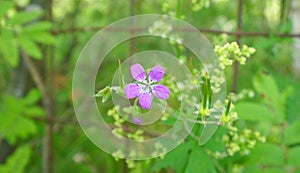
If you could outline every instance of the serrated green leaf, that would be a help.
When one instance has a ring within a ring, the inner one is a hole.
[[[9,143],[13,144],[15,143],[17,138],[27,138],[29,134],[30,135],[36,133],[36,127],[33,121],[26,118],[21,117],[21,115],[19,114],[11,114],[7,113],[3,115],[0,116],[2,116],[0,119],[1,120],[0,125],[0,132],[3,137],[8,140]]]
[[[0,48],[1,52],[3,55],[5,59],[8,64],[14,67],[18,64],[19,59],[19,55],[13,32],[11,30],[4,28],[2,28],[0,34]]]
[[[260,94],[265,98],[270,99],[276,101],[276,100],[279,101],[280,99],[280,94],[276,83],[274,79],[271,75],[265,74],[263,72],[259,72],[253,79],[253,85],[256,91]]]
[[[236,104],[234,109],[238,114],[240,119],[255,121],[270,121],[270,122],[274,121],[275,115],[265,106],[261,104],[249,102],[242,102]]]
[[[22,12],[18,12],[14,15],[8,20],[8,24],[13,25],[20,25],[33,21],[33,20],[38,18],[42,16],[42,11],[29,12],[21,11]]]
[[[286,118],[285,111],[285,105],[286,97],[281,94],[274,79],[271,75],[265,74],[261,72],[255,76],[253,80],[253,85],[256,91],[259,93],[262,98],[263,102],[269,106],[273,111],[275,119],[274,120],[275,122],[280,123],[284,122],[285,118]]]
[[[2,19],[5,14],[6,14],[8,10],[12,9],[14,6],[14,2],[8,1],[0,1],[0,21]]]
[[[25,26],[22,31],[23,32],[32,33],[30,32],[45,31],[50,30],[52,28],[52,24],[51,23],[46,21],[41,21],[43,22],[37,22],[30,25]]]
[[[186,173],[193,173],[197,172],[206,173],[215,173],[216,171],[215,167],[211,159],[206,153],[203,148],[199,146],[198,148],[194,149],[191,153],[189,157],[187,166],[185,172]]]
[[[33,58],[37,59],[41,59],[42,58],[42,54],[40,48],[31,40],[30,39],[30,38],[22,36],[23,37],[18,37],[18,39],[20,46],[23,50],[24,51]]]
[[[284,131],[284,143],[286,144],[290,144],[288,145],[293,144],[300,143],[300,120],[297,121],[289,125]]]
[[[0,172],[5,173],[23,173],[25,170],[25,168],[29,161],[31,153],[31,151],[30,147],[26,146],[21,146],[23,147],[19,147],[8,159],[4,165],[0,165]]]
[[[8,140],[9,143],[13,144],[15,143],[17,138],[26,138],[30,135],[36,133],[36,126],[33,120],[24,117],[24,111],[27,107],[24,104],[23,100],[18,99],[14,97],[9,96],[4,99],[4,104],[1,105],[3,109],[1,110],[3,110],[0,115],[0,132],[1,136]]]
[[[256,146],[251,152],[249,156],[247,158],[247,162],[248,164],[269,165],[283,165],[284,163],[285,154],[283,150],[280,146],[274,144],[268,143],[260,144],[260,143],[256,145]]]

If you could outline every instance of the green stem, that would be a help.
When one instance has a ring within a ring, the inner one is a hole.
[[[230,94],[229,99],[228,104],[227,104],[225,113],[226,117],[229,113],[231,105],[232,99]]]
[[[138,96],[135,100],[133,105],[135,106],[133,107],[137,106],[137,103],[139,99],[139,98]]]
[[[207,79],[208,81],[207,94],[208,92],[208,100],[209,108],[213,107],[212,106],[212,96],[211,83],[209,79]]]
[[[121,88],[123,88],[123,84],[122,75],[122,70],[121,61],[122,60],[118,59],[119,69],[119,83]]]
[[[204,96],[203,101],[203,109],[206,109],[207,107],[207,101],[209,93],[207,92],[209,91],[208,87],[210,87],[210,85],[208,81],[208,77],[206,75],[205,79],[205,83],[203,91],[203,98]]]

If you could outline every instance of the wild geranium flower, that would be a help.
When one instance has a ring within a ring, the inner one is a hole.
[[[129,99],[133,99],[138,97],[140,106],[144,109],[150,109],[151,107],[153,98],[152,97],[153,95],[159,99],[165,100],[169,98],[170,91],[167,87],[161,84],[156,83],[160,82],[163,77],[165,72],[163,67],[158,65],[152,68],[150,72],[148,78],[143,66],[139,64],[135,64],[130,67],[130,71],[132,76],[135,80],[135,82],[129,84],[124,88],[124,92],[127,98]]]
[[[137,118],[135,118],[134,121],[135,124],[141,124],[142,123],[142,119],[139,117]]]

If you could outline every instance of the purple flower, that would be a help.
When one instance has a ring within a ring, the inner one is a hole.
[[[142,123],[142,119],[139,117],[137,118],[135,118],[134,121],[135,124],[141,124]]]
[[[143,67],[139,64],[135,64],[130,67],[130,71],[132,76],[136,81],[133,83],[128,84],[124,89],[125,94],[128,99],[132,99],[138,97],[139,97],[139,102],[140,106],[144,109],[150,109],[152,104],[152,95],[153,95],[158,98],[164,100],[168,99],[170,92],[170,90],[165,86],[160,84],[156,84],[163,78],[165,72],[163,67],[158,65],[158,66],[153,67],[150,72],[148,78],[146,73]]]

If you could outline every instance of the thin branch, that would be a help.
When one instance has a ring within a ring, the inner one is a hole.
[[[240,33],[236,35],[237,39],[237,44],[238,44],[240,48],[241,46],[241,41],[242,35],[240,34],[242,30],[242,17],[243,13],[242,15],[243,4],[243,0],[238,0],[238,14],[237,18],[238,24],[237,32]],[[237,59],[235,62],[234,60],[233,70],[234,72],[233,73],[232,90],[230,91],[235,92],[236,92],[237,88],[238,79],[239,71],[239,65]]]
[[[42,79],[40,74],[37,69],[30,57],[23,51],[21,51],[24,62],[26,64],[35,84],[39,90],[41,92],[42,96],[43,105],[47,113],[46,119],[38,119],[46,122],[46,131],[51,133],[48,134],[53,134],[53,129],[52,127],[54,122],[54,118],[51,116],[53,113],[51,102],[52,102],[48,95],[45,85]],[[52,152],[53,152],[50,145],[52,144],[52,139],[48,137],[44,137],[44,143],[45,145],[43,149],[43,162],[44,160],[43,171],[45,173],[51,173],[53,172],[52,167],[48,164],[52,162],[53,156]]]
[[[46,98],[47,94],[46,90],[45,85],[43,82],[41,77],[38,71],[30,57],[23,51],[21,51],[23,60],[27,67],[32,77],[35,84],[41,93],[43,98]]]
[[[300,33],[282,33],[262,32],[258,32],[232,31],[228,31],[212,29],[204,28],[198,28],[199,31],[204,33],[211,34],[225,34],[235,36],[239,35],[245,37],[286,37],[290,38],[295,37],[300,37]],[[100,27],[77,27],[64,29],[56,30],[52,30],[52,34],[54,35],[67,34],[72,34],[75,32],[96,32],[106,27],[102,26],[98,26]],[[124,31],[130,32],[135,31],[147,30],[149,28],[141,28],[123,27],[115,27],[110,29],[111,32]],[[195,31],[188,28],[181,28],[181,30],[188,31]]]
[[[46,75],[48,78],[46,79],[47,93],[48,94],[46,98],[44,98],[48,100],[48,104],[44,106],[47,112],[47,116],[48,122],[45,126],[45,135],[43,141],[42,158],[43,156],[42,168],[42,172],[45,173],[53,173],[54,171],[54,148],[53,144],[54,132],[55,107],[54,96],[53,77],[54,65],[54,46],[50,46],[46,49],[46,53],[45,62],[44,66],[46,70]],[[47,19],[49,22],[53,22],[52,10],[52,6],[53,0],[47,0],[46,3],[47,5],[45,9],[46,9]],[[49,64],[48,66],[46,65]]]

